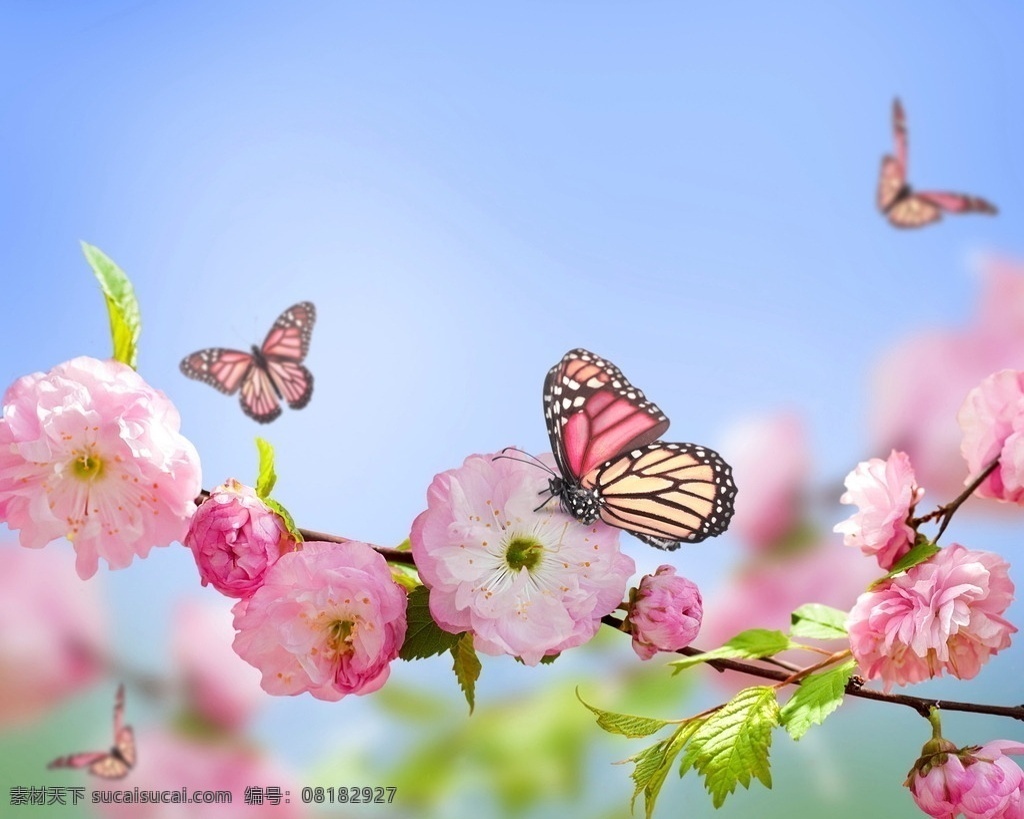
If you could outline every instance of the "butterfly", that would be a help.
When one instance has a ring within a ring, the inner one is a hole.
[[[732,517],[736,492],[730,467],[713,449],[690,443],[668,443],[657,440],[669,428],[669,419],[609,361],[579,347],[566,353],[545,377],[543,396],[545,420],[558,472],[549,482],[550,497],[558,497],[563,508],[585,525],[598,519],[628,532],[656,548],[674,550],[684,542],[698,542],[725,532]]]
[[[250,353],[224,348],[208,348],[193,353],[181,360],[180,369],[185,376],[205,382],[229,396],[240,389],[240,402],[244,413],[259,423],[269,423],[281,414],[280,400],[285,400],[292,409],[301,409],[309,403],[313,389],[313,374],[301,364],[307,354],[316,317],[315,306],[310,302],[301,302],[285,310],[277,319],[260,347],[253,345]]]
[[[943,211],[951,213],[967,213],[971,212],[996,214],[997,210],[991,203],[979,197],[947,192],[914,192],[906,180],[907,162],[907,131],[904,112],[899,100],[895,99],[893,105],[893,125],[896,156],[888,155],[883,157],[877,196],[878,207],[893,226],[904,228],[920,227],[941,219]]]
[[[123,725],[124,689],[123,684],[118,687],[115,700],[114,717],[114,744],[109,751],[87,752],[78,753],[58,758],[48,764],[48,769],[87,767],[90,773],[105,779],[120,779],[127,775],[136,762],[136,751],[133,729],[129,726]]]

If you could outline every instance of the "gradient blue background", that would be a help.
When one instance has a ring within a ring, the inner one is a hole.
[[[973,298],[972,255],[991,249],[1022,256],[1024,10],[1008,3],[907,5],[607,3],[275,3],[8,2],[0,3],[0,254],[6,342],[0,350],[0,383],[81,354],[108,354],[103,304],[77,245],[82,238],[109,253],[133,278],[144,316],[139,371],[173,398],[202,457],[205,486],[255,475],[254,434],[266,434],[278,449],[279,496],[303,525],[387,545],[405,539],[433,474],[512,443],[537,453],[547,448],[539,397],[543,374],[569,347],[585,346],[611,358],[672,417],[674,438],[716,445],[730,423],[752,414],[795,406],[810,420],[819,477],[834,481],[868,453],[864,417],[868,368],[891,343],[922,327],[961,323]],[[243,347],[260,340],[280,309],[305,298],[316,302],[319,318],[308,362],[318,381],[312,404],[262,429],[241,415],[236,402],[179,375],[178,360],[192,349],[216,344]],[[366,697],[328,705],[302,698],[270,702],[256,734],[302,772],[356,738],[369,757],[398,753],[405,728],[386,725]],[[174,546],[102,579],[118,617],[116,646],[140,666],[164,669],[171,605],[182,596],[200,594],[190,555]],[[908,112],[913,183],[980,194],[1000,205],[1000,216],[951,218],[922,232],[895,232],[873,207],[879,160],[891,147],[890,104],[898,93]],[[778,753],[775,794],[742,794],[720,816],[796,810],[811,759],[830,758],[835,781],[875,756],[876,736],[852,726],[885,709],[864,705],[840,744],[824,735]],[[626,770],[606,766],[637,749],[621,741],[593,758],[591,803],[623,816],[630,788]],[[908,713],[897,721],[908,736],[893,767],[865,772],[898,799],[887,815],[916,816],[898,783],[924,737],[921,722]],[[672,558],[703,586],[713,587],[737,550],[727,536]],[[498,659],[485,663],[481,703],[539,685],[541,674]],[[454,689],[443,661],[395,667],[397,682]],[[696,782],[670,782],[663,801],[685,803],[690,817],[712,813]],[[1014,649],[983,678],[999,693],[998,676],[1020,678],[1020,652]],[[603,671],[594,658],[565,671],[564,689]],[[641,568],[652,568],[663,558],[629,542]],[[996,722],[976,739],[1013,735],[1014,727]]]

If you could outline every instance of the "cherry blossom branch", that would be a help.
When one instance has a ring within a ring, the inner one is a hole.
[[[937,542],[944,532],[956,511],[969,498],[1001,462],[998,456],[992,462],[988,464],[976,478],[952,501],[919,518],[911,518],[910,525],[915,528],[921,524],[936,519],[941,519],[941,523],[933,542]]]
[[[864,680],[856,675],[846,684],[846,693],[850,696],[910,707],[923,717],[927,718],[932,707],[942,710],[984,714],[1006,717],[1024,722],[1024,704],[1013,706],[1005,706],[918,697],[909,695],[891,694],[864,688]],[[791,672],[769,668],[746,661],[730,659],[715,659],[704,662],[719,671],[735,671],[783,684],[798,684],[798,678]],[[601,619],[604,624],[621,630],[622,621],[608,614]],[[687,656],[700,656],[707,652],[691,647],[686,647],[675,652]]]

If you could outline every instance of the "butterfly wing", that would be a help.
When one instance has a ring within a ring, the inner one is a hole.
[[[232,394],[236,392],[255,362],[253,356],[241,351],[223,348],[208,348],[191,354],[183,359],[180,364],[180,371],[188,377],[208,384],[225,394]]]
[[[115,779],[124,778],[133,766],[116,753],[109,753],[99,760],[89,766],[89,772],[104,779]]]
[[[895,158],[903,174],[905,175],[908,161],[908,138],[905,115],[902,105],[899,99],[895,97],[893,105],[892,119],[894,140]]]
[[[301,409],[309,403],[313,388],[313,377],[311,372],[301,364],[307,354],[316,317],[315,306],[310,302],[301,302],[287,309],[278,317],[263,343],[262,353],[266,361],[268,374],[282,397],[294,409]]]
[[[955,193],[927,191],[915,193],[916,197],[931,205],[936,206],[951,213],[969,213],[974,212],[979,213],[994,214],[998,212],[996,207],[983,198],[962,194]]]
[[[696,444],[656,442],[630,451],[600,466],[583,479],[584,485],[591,485],[601,498],[599,513],[604,522],[632,533],[645,542],[660,549],[674,550],[684,542],[695,543],[720,534],[726,530],[733,514],[736,491],[729,465],[713,450]]]
[[[242,408],[246,415],[259,423],[268,423],[276,419],[282,412],[281,406],[267,370],[257,362],[249,370],[241,385],[240,402]]]
[[[575,483],[601,463],[611,460],[624,451],[644,446],[658,439],[669,426],[669,420],[654,403],[646,399],[643,392],[632,386],[616,366],[585,349],[577,348],[568,352],[547,374],[544,387],[544,405],[548,434],[558,467],[564,478]]]
[[[82,752],[68,755],[52,760],[47,766],[48,769],[68,768],[80,768],[90,766],[104,759],[109,756],[109,752],[102,751],[98,752]]]
[[[900,101],[896,99],[893,106],[893,124],[895,155],[886,155],[882,161],[876,200],[878,208],[884,213],[888,212],[907,191],[906,177],[907,157],[907,136],[904,113]]]
[[[886,215],[892,225],[901,228],[914,228],[923,226],[941,219],[942,209],[937,205],[932,203],[916,194],[908,194],[891,206]]]

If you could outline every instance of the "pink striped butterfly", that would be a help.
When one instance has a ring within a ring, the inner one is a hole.
[[[549,481],[549,491],[576,520],[588,525],[600,517],[605,523],[623,529],[656,548],[673,550],[685,542],[698,542],[725,532],[732,517],[736,492],[729,465],[712,449],[691,443],[668,443],[657,440],[669,428],[669,419],[610,362],[579,347],[568,352],[546,375],[543,394],[546,425],[559,474]]]
[[[943,212],[956,213],[975,213],[997,214],[997,208],[983,198],[963,194],[931,191],[915,193],[906,180],[908,153],[907,131],[904,112],[899,100],[895,98],[893,106],[893,125],[896,156],[888,155],[883,157],[877,196],[878,207],[893,226],[904,228],[916,228],[940,220]]]
[[[124,688],[123,684],[118,687],[115,700],[114,717],[114,744],[109,751],[83,752],[57,758],[48,764],[48,769],[67,768],[87,768],[90,773],[104,779],[120,779],[127,775],[136,762],[136,750],[133,729],[123,724]]]
[[[260,347],[253,345],[250,353],[224,348],[209,348],[192,353],[181,361],[180,368],[184,375],[206,383],[228,395],[240,390],[240,402],[244,413],[259,423],[269,423],[281,414],[280,400],[285,400],[292,409],[300,409],[308,405],[313,389],[313,375],[302,363],[307,354],[316,317],[315,306],[310,302],[301,302],[285,310],[277,319]]]

